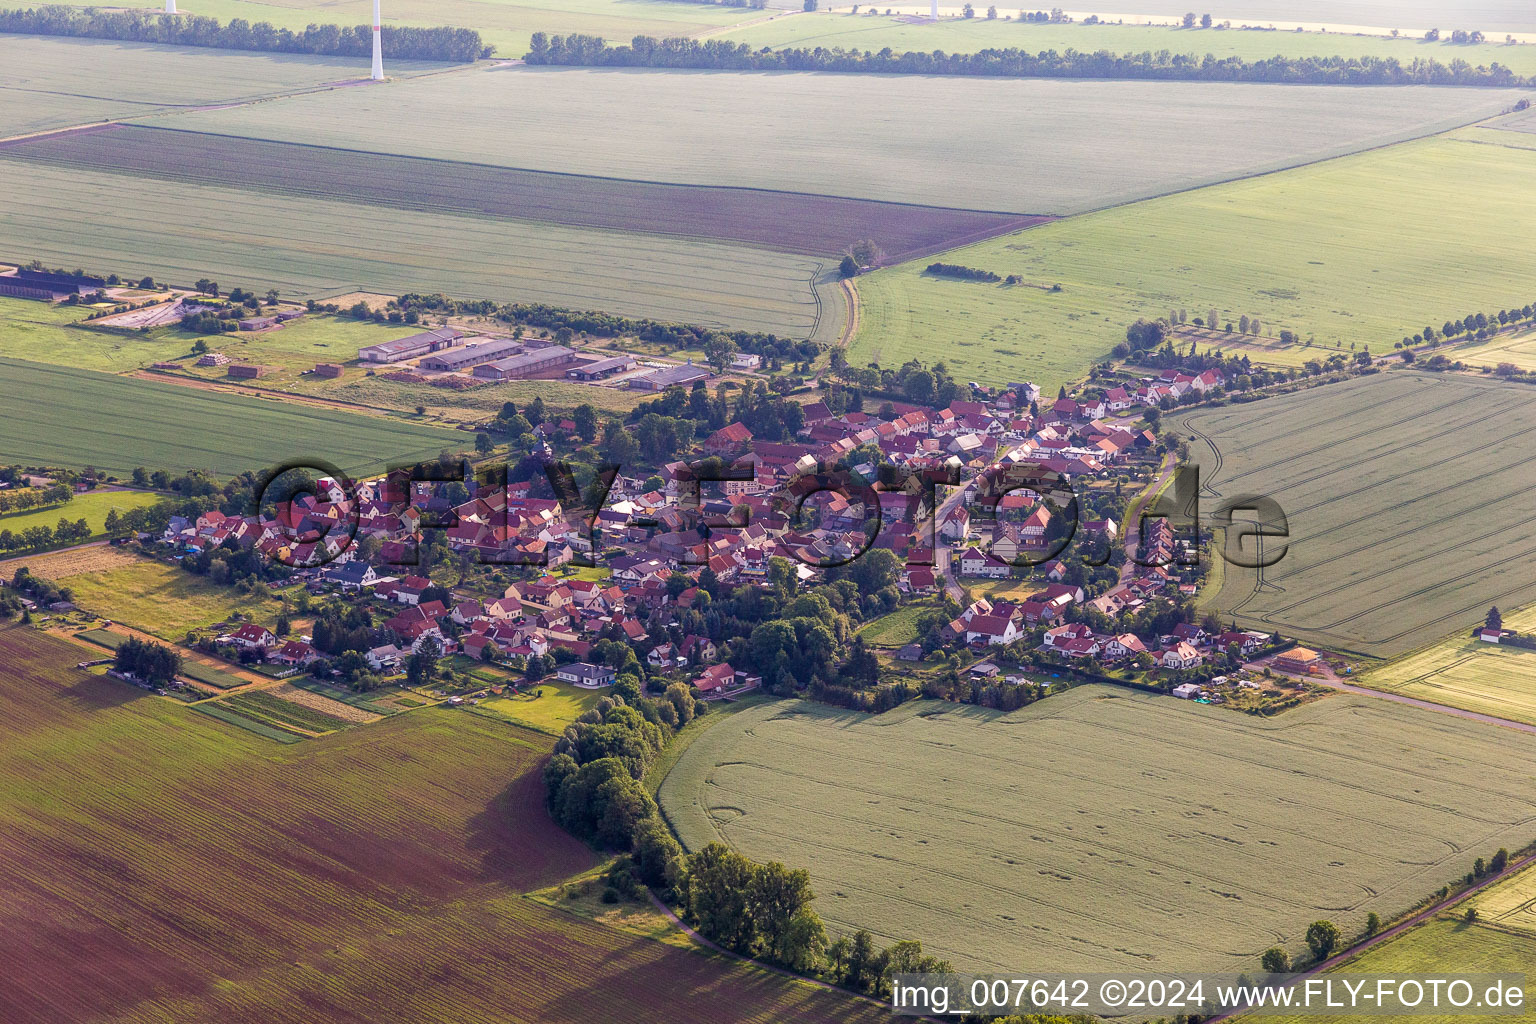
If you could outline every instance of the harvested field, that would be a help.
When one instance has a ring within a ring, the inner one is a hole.
[[[383,716],[334,700],[312,691],[303,689],[286,682],[265,692],[276,698],[306,707],[325,716],[354,724],[365,724],[377,721]]]
[[[32,630],[0,631],[0,703],[0,954],[11,967],[0,979],[7,1024],[39,1024],[108,1019],[125,1024],[294,1024],[448,1020],[461,1024],[534,1024],[559,1019],[641,1024],[663,1015],[679,1024],[827,1024],[884,1020],[874,1009],[776,976],[613,930],[543,906],[521,896],[593,865],[591,852],[548,821],[538,769],[551,740],[501,723],[432,709],[290,746],[277,746],[130,687],[73,670],[79,649]]]
[[[1244,405],[1197,411],[1177,417],[1167,429],[1190,440],[1191,458],[1201,469],[1203,514],[1211,515],[1222,498],[1254,493],[1273,496],[1287,515],[1291,541],[1281,562],[1264,570],[1259,588],[1253,570],[1224,565],[1221,589],[1209,600],[1222,617],[1327,648],[1389,658],[1479,622],[1489,606],[1517,607],[1536,601],[1536,520],[1526,499],[1535,479],[1527,453],[1536,437],[1536,408],[1527,387],[1474,378],[1396,371]]]
[[[103,544],[33,556],[17,556],[6,561],[21,565],[26,565],[33,573],[51,580],[65,580],[78,575],[104,572],[137,564],[140,559],[136,556]]]
[[[176,285],[208,276],[263,292],[273,286],[289,299],[355,290],[452,294],[457,297],[534,302],[715,326],[754,329],[796,338],[839,336],[841,306],[823,303],[820,292],[835,293],[835,260],[783,253],[750,246],[444,213],[429,213],[298,195],[277,202],[266,192],[38,164],[15,158],[16,151],[0,155],[0,186],[14,201],[0,207],[0,232],[10,252],[41,259],[49,265],[128,266]],[[93,225],[88,235],[75,229],[83,219]]]
[[[455,451],[466,446],[462,433],[377,417],[228,396],[202,390],[0,357],[0,389],[29,396],[26,404],[8,403],[0,413],[0,461],[80,467],[91,466],[124,478],[137,466],[174,471],[203,467],[222,477],[272,466],[292,458],[323,458],[354,474],[398,460],[435,457],[444,447]]]
[[[872,240],[895,262],[1036,224],[1043,218],[749,189],[695,187],[551,173],[145,127],[117,125],[101,131],[0,143],[0,150],[14,157],[57,165],[159,178],[432,212],[517,219],[617,231],[680,236],[742,243],[813,255],[839,255],[859,240]]]
[[[1536,372],[1536,330],[1524,330],[1500,334],[1480,342],[1455,345],[1444,350],[1448,357],[1476,366],[1483,366],[1491,369],[1505,363],[1514,365],[1517,369],[1528,372]]]
[[[417,79],[386,90],[350,89],[247,106],[158,117],[153,124],[223,134],[560,172],[699,185],[724,185],[1033,214],[1077,212],[1346,153],[1478,120],[1513,105],[1520,91],[1423,87],[1349,87],[1171,82],[1064,81],[967,77],[528,67],[510,67]]]
[[[1536,651],[1486,642],[1468,636],[1484,617],[1473,612],[1462,625],[1462,629],[1441,642],[1367,672],[1360,681],[1362,685],[1490,715],[1536,725]],[[1505,627],[1526,634],[1536,628],[1536,607],[1503,614]]]
[[[858,333],[850,347],[849,362],[896,367],[911,358],[944,360],[954,375],[990,383],[1030,380],[1048,391],[1081,376],[1125,337],[1125,328],[1138,318],[1165,317],[1176,308],[1203,319],[1212,306],[1227,320],[1256,315],[1268,333],[1288,329],[1330,351],[1307,353],[1304,347],[1249,355],[1287,365],[1355,346],[1383,355],[1400,339],[1470,310],[1499,309],[1530,302],[1536,257],[1528,241],[1536,227],[1536,209],[1525,200],[1527,184],[1536,174],[1536,151],[1469,143],[1459,133],[1072,218],[952,251],[943,261],[1062,286],[1060,292],[923,275],[923,260],[883,269],[858,279],[861,306]]]
[[[103,40],[0,34],[0,137],[147,114],[159,110],[248,100],[368,76],[368,63],[342,58],[267,52],[236,51]],[[417,62],[392,62],[391,74],[405,76],[444,66]]]
[[[1502,928],[1517,931],[1536,941],[1536,868],[1527,867],[1472,898],[1471,905],[1475,906],[1486,923]],[[1536,944],[1532,945],[1530,954],[1532,961],[1536,961]]]
[[[1327,917],[1352,936],[1373,909],[1386,918],[1407,908],[1502,845],[1515,849],[1536,836],[1527,778],[1536,765],[1536,738],[1368,697],[1331,696],[1270,721],[1113,687],[1089,684],[1006,715],[978,708],[919,701],[874,717],[796,701],[769,701],[724,718],[698,735],[660,787],[662,807],[690,849],[721,837],[751,857],[809,866],[821,914],[840,932],[863,926],[886,938],[921,936],[925,947],[965,968],[1094,971],[1252,971],[1262,950],[1278,943],[1297,955],[1310,922]]]

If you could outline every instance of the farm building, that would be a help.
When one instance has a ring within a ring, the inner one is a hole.
[[[243,319],[239,321],[239,329],[243,331],[253,331],[262,330],[278,326],[280,320],[275,316],[262,316]]]
[[[519,354],[475,367],[472,372],[475,377],[492,380],[504,380],[521,379],[562,367],[574,359],[575,352],[562,346],[551,346],[545,349]]]
[[[229,357],[221,353],[211,352],[203,355],[198,359],[196,365],[208,367],[226,365],[231,361]]]
[[[377,363],[391,363],[447,349],[459,344],[464,335],[456,329],[443,327],[391,341],[363,347],[358,350],[359,361]]]
[[[49,301],[67,295],[99,290],[107,286],[104,279],[92,277],[20,269],[10,274],[0,275],[0,295]]]
[[[229,377],[240,379],[257,379],[264,375],[267,371],[265,367],[255,365],[235,364],[229,367],[228,372]]]
[[[740,371],[757,370],[762,366],[762,356],[755,353],[739,352],[732,356],[731,369]]]
[[[1319,654],[1315,651],[1308,648],[1298,646],[1277,656],[1272,664],[1277,671],[1295,674],[1317,674],[1322,672],[1324,665]]]
[[[344,369],[341,364],[327,363],[316,364],[314,372],[317,377],[329,379],[334,379],[339,378],[343,375]]]
[[[632,379],[628,383],[631,388],[649,391],[662,391],[669,387],[690,385],[696,381],[706,379],[710,374],[706,368],[694,365],[690,360],[687,364],[659,369]]]
[[[611,376],[616,373],[625,372],[635,369],[638,364],[633,356],[617,356],[597,360],[574,367],[567,371],[566,376],[572,379],[587,381],[602,379]]]
[[[510,339],[495,339],[482,343],[436,353],[422,360],[419,364],[421,368],[431,370],[454,371],[504,358],[522,352],[525,346],[521,342]]]

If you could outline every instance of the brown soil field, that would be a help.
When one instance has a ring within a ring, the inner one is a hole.
[[[382,716],[367,711],[294,686],[290,683],[285,682],[267,691],[273,696],[307,707],[315,711],[351,722],[364,724],[379,721]]]
[[[78,648],[41,632],[13,626],[0,636],[0,920],[0,1014],[8,1024],[73,1024],[87,1021],[246,1024],[393,1024],[591,1021],[871,1023],[885,1016],[865,1005],[736,963],[624,933],[539,904],[522,895],[594,865],[591,851],[554,826],[543,810],[539,769],[551,740],[506,724],[445,710],[427,710],[288,747],[277,747],[174,703],[75,668]]]
[[[115,125],[112,130],[45,136],[13,143],[4,155],[64,166],[428,211],[508,218],[621,231],[732,241],[815,255],[837,254],[863,238],[875,241],[889,262],[898,262],[1024,228],[1053,218],[914,205],[745,188],[673,185],[516,169],[139,126]]]

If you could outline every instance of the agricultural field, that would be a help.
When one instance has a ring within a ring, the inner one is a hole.
[[[73,590],[75,602],[85,609],[168,640],[180,640],[188,631],[225,621],[236,612],[251,614],[261,621],[265,613],[277,610],[277,601],[265,593],[242,595],[230,587],[217,585],[176,566],[141,558],[128,566],[62,576],[51,573],[46,560],[24,562],[34,572]]]
[[[752,858],[809,866],[822,917],[838,932],[866,926],[885,939],[920,935],[926,948],[966,969],[1001,969],[1028,962],[1037,970],[1254,971],[1261,950],[1278,943],[1298,954],[1307,924],[1325,916],[1353,935],[1371,911],[1393,917],[1501,846],[1518,849],[1536,834],[1525,783],[1536,762],[1536,738],[1370,698],[1332,696],[1270,721],[1107,686],[1088,684],[1011,714],[921,700],[874,717],[799,701],[768,701],[720,720],[698,735],[660,787],[662,808],[689,849],[722,838]]]
[[[1211,516],[1223,498],[1249,494],[1269,495],[1287,516],[1290,539],[1280,562],[1264,571],[1257,587],[1254,570],[1224,564],[1221,588],[1210,604],[1224,619],[1302,639],[1310,645],[1388,658],[1480,623],[1489,605],[1516,608],[1536,600],[1530,565],[1536,553],[1536,520],[1525,501],[1530,482],[1527,453],[1536,430],[1536,414],[1527,387],[1471,377],[1396,371],[1243,405],[1196,411],[1174,418],[1166,429],[1189,440],[1191,459],[1201,470],[1203,516]]]
[[[1463,630],[1434,645],[1367,672],[1361,679],[1361,685],[1511,720],[1536,724],[1536,651],[1486,643],[1468,635],[1482,620],[1482,616],[1470,613]],[[1505,627],[1524,633],[1536,629],[1536,607],[1505,614]]]
[[[791,337],[837,338],[843,309],[831,277],[836,261],[737,245],[510,220],[405,210],[295,194],[278,197],[255,190],[188,183],[29,163],[0,151],[0,187],[16,200],[0,210],[0,232],[11,252],[53,265],[132,266],[176,285],[206,277],[263,290],[275,286],[286,298],[321,297],[349,290],[443,292],[460,297],[537,302],[661,319],[768,331]],[[93,226],[89,235],[76,230],[82,219]]]
[[[74,670],[79,648],[30,630],[0,632],[0,656],[10,669],[0,681],[0,892],[0,955],[15,967],[0,980],[8,1024],[53,1024],[64,1019],[294,1024],[321,1019],[339,1024],[435,1019],[477,1024],[526,1024],[552,1016],[637,1024],[663,1012],[681,1024],[824,1024],[884,1020],[873,1008],[778,976],[607,928],[523,897],[595,864],[592,853],[548,821],[538,769],[552,742],[545,736],[471,716],[427,710],[295,745],[280,746],[111,680]]]
[[[0,414],[0,461],[95,468],[125,477],[137,466],[175,471],[200,467],[222,477],[249,470],[260,470],[293,458],[322,458],[351,473],[398,461],[434,457],[444,448],[459,450],[467,445],[463,433],[385,418],[231,396],[192,388],[0,357],[0,389],[29,396],[26,405],[10,404]]]
[[[824,256],[839,255],[861,240],[868,240],[895,259],[904,259],[1038,223],[1039,218],[736,188],[705,188],[532,171],[200,133],[118,125],[101,130],[27,140],[3,147],[13,157],[53,165],[289,195],[296,194],[420,212],[525,220],[576,227],[697,238]]]
[[[1477,121],[1513,105],[1520,91],[1423,87],[1350,87],[1348,104],[1329,86],[1020,79],[666,70],[505,67],[418,79],[382,89],[341,90],[230,109],[178,113],[146,123],[213,133],[563,173],[692,185],[718,185],[1027,214],[1071,214],[1346,153]],[[701,115],[712,125],[707,137],[697,130]]]
[[[497,56],[520,58],[527,53],[532,32],[596,34],[614,40],[627,40],[638,34],[673,37],[705,34],[763,17],[763,11],[667,0],[394,0],[382,8],[385,24],[465,27],[479,31],[484,42],[496,47]],[[365,26],[371,19],[371,7],[365,0],[179,0],[180,11],[221,19],[242,18],[298,31],[315,22]],[[160,10],[164,6],[151,0],[123,0],[120,6]],[[386,55],[386,71],[393,76],[395,63]],[[770,0],[770,7],[784,7],[789,0]]]
[[[265,691],[252,691],[221,699],[208,705],[199,706],[201,711],[209,707],[217,707],[231,711],[237,715],[274,728],[302,735],[321,735],[348,727],[351,722],[331,714],[287,700]]]
[[[1440,139],[1430,139],[1047,224],[944,254],[943,261],[1023,277],[1026,285],[999,285],[927,276],[922,260],[859,277],[860,323],[849,361],[894,367],[909,359],[942,356],[955,376],[994,383],[1027,378],[1047,390],[1079,377],[1124,337],[1125,327],[1139,317],[1159,317],[1181,307],[1202,318],[1212,306],[1225,318],[1257,315],[1268,334],[1288,329],[1327,348],[1366,346],[1379,355],[1403,337],[1469,309],[1528,303],[1536,259],[1528,243],[1536,217],[1522,190],[1536,171],[1536,151]]]
[[[151,507],[164,499],[153,492],[126,490],[98,490],[76,496],[66,504],[0,515],[0,531],[9,530],[17,534],[31,526],[56,526],[60,518],[66,518],[72,523],[84,518],[92,529],[92,540],[104,536],[104,525],[108,513],[114,509],[120,514],[132,509]]]
[[[945,19],[937,23],[916,24],[898,17],[870,16],[865,8],[855,15],[844,9],[753,24],[726,31],[721,37],[760,48],[840,48],[877,52],[887,47],[895,51],[970,53],[984,49],[1016,47],[1030,52],[1078,50],[1085,52],[1142,53],[1163,51],[1256,61],[1276,57],[1370,57],[1396,60],[1406,65],[1417,59],[1435,60],[1447,65],[1457,59],[1476,65],[1502,64],[1521,76],[1536,73],[1536,45],[1505,45],[1502,39],[1478,45],[1454,44],[1448,40],[1428,42],[1418,37],[1292,31],[1242,30],[1234,19],[1234,30],[1209,30],[1133,24],[1032,23],[1005,17],[1018,12],[999,7],[1000,18]],[[1212,15],[1228,17],[1220,7]]]
[[[1523,330],[1498,335],[1480,342],[1475,342],[1465,345],[1456,345],[1444,350],[1449,358],[1492,369],[1506,362],[1525,372],[1536,372],[1536,330]]]
[[[367,78],[368,62],[343,58],[171,46],[104,40],[8,35],[0,35],[0,138],[211,103],[231,103],[315,88],[349,79]],[[406,76],[443,66],[418,62],[393,62],[391,74]]]

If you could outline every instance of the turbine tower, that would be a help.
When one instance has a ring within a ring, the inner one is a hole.
[[[166,0],[165,5],[165,13],[173,15],[177,13],[176,0]]]
[[[381,30],[380,0],[373,0],[373,41],[371,78],[375,81],[383,81],[385,76],[383,70]],[[168,0],[168,3],[174,3],[174,0]]]
[[[936,23],[939,19],[938,0],[932,0],[931,11],[931,19]],[[168,2],[174,2],[174,0],[168,0]]]

